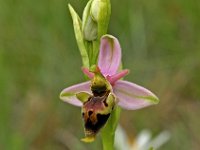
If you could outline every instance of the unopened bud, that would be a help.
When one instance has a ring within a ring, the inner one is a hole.
[[[108,26],[110,15],[110,1],[108,0],[90,0],[87,4],[84,10],[83,15],[83,22],[82,27],[84,39],[89,41],[93,41],[97,39],[98,38],[100,39],[101,36],[105,34],[106,34]]]
[[[90,17],[92,16],[88,16],[88,17],[83,27],[83,36],[85,40],[92,41],[97,39],[98,35],[98,31],[96,30],[98,30],[97,23]]]

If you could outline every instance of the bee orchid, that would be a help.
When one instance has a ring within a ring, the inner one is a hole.
[[[84,141],[89,142],[94,140],[95,136],[98,132],[106,123],[113,109],[117,105],[124,109],[130,110],[134,110],[138,109],[158,103],[159,99],[152,92],[145,88],[134,83],[120,79],[127,75],[130,71],[126,69],[119,72],[121,61],[121,49],[118,39],[110,35],[104,35],[101,39],[100,48],[97,67],[86,68],[82,68],[83,73],[88,76],[92,80],[74,85],[64,89],[60,95],[60,99],[66,102],[76,106],[82,107],[82,114],[84,122],[85,132],[85,137]]]

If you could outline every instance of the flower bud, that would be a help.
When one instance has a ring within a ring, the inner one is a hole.
[[[91,5],[91,12],[90,12],[93,19],[96,21],[98,20],[98,17],[100,13],[100,7],[101,9],[100,4],[101,6],[101,0],[94,0]]]
[[[85,26],[83,28],[83,36],[85,40],[90,41],[96,40],[98,36],[97,27],[97,23],[90,17],[92,16],[88,16],[86,23],[85,21]]]
[[[90,0],[87,4],[84,10],[83,15],[83,22],[82,26],[83,34],[84,39],[89,41],[93,41],[100,38],[102,35],[106,34],[109,21],[110,13],[110,1],[108,0]]]

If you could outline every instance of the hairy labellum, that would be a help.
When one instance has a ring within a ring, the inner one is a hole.
[[[98,96],[93,96],[89,97],[88,101],[83,104],[82,110],[82,114],[84,122],[85,134],[86,137],[95,137],[95,136],[98,132],[106,123],[114,106],[115,102],[114,103],[115,99],[114,97],[110,92],[106,92],[104,95]]]

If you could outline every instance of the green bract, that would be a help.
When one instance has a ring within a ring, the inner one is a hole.
[[[74,29],[76,40],[81,54],[83,65],[84,66],[90,67],[89,66],[89,60],[87,51],[87,47],[85,45],[84,41],[81,27],[82,25],[81,20],[70,4],[68,5],[69,7],[69,9],[72,17]]]

